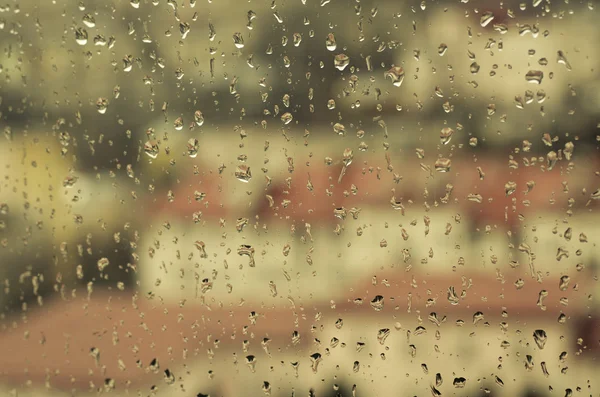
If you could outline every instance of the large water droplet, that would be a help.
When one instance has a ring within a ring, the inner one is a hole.
[[[238,33],[234,33],[233,38],[234,44],[236,48],[240,49],[244,47],[244,41],[243,37],[241,33],[237,32]]]
[[[159,147],[157,142],[155,141],[147,141],[144,145],[144,151],[147,155],[153,159],[154,159],[158,156],[159,152]]]
[[[87,44],[88,38],[88,34],[86,29],[80,27],[75,30],[75,39],[77,43],[78,44],[83,46],[83,45]]]
[[[439,45],[438,49],[438,53],[440,56],[444,56],[447,51],[448,47],[445,43],[443,43]]]
[[[327,35],[326,42],[326,46],[327,50],[332,51],[334,51],[337,47],[336,39],[335,38],[334,33],[330,33]]]
[[[384,345],[387,338],[389,337],[390,333],[390,329],[388,328],[383,328],[379,330],[377,334],[377,338],[378,342],[382,345]]]
[[[557,62],[564,65],[569,72],[570,70],[571,72],[572,68],[566,57],[563,52],[564,51],[559,50],[558,52],[557,50]]]
[[[334,64],[335,68],[341,71],[342,71],[349,65],[350,59],[346,54],[341,53],[334,56]]]
[[[110,261],[106,258],[102,258],[98,260],[97,263],[98,270],[102,272],[110,263]]]
[[[281,120],[284,124],[285,125],[289,124],[293,119],[293,117],[291,113],[287,112],[281,116]]]
[[[526,81],[530,83],[537,84],[541,84],[543,77],[544,76],[542,71],[536,70],[531,70],[529,71],[528,71],[525,77]]]
[[[394,86],[399,87],[401,86],[404,79],[405,74],[403,68],[398,66],[395,66],[391,68],[386,72],[385,71],[384,77],[385,79],[390,78]]]
[[[251,168],[247,165],[242,164],[242,165],[237,166],[235,173],[235,177],[239,180],[246,183],[250,181],[252,177],[250,169]]]
[[[485,11],[480,18],[480,24],[482,27],[486,27],[494,18],[494,14],[490,11]]]
[[[451,160],[447,158],[441,158],[437,159],[434,165],[436,171],[446,173],[444,172],[449,172],[451,167]]]
[[[188,155],[190,158],[194,158],[198,155],[199,145],[198,140],[194,138],[190,138],[187,143],[187,149]]]
[[[547,335],[545,331],[545,330],[540,329],[536,329],[533,334],[534,340],[537,345],[539,349],[543,349],[547,341]]]
[[[380,311],[383,310],[384,306],[384,297],[380,295],[378,295],[373,298],[370,303],[372,308],[376,311]]]
[[[452,137],[454,133],[454,129],[447,127],[445,127],[441,130],[440,135],[440,142],[444,145],[448,145],[446,144],[450,143]]]
[[[310,356],[311,363],[311,367],[314,373],[317,373],[319,364],[322,360],[322,355],[319,353],[315,353]]]
[[[333,129],[335,133],[341,136],[344,136],[346,133],[345,127],[344,125],[340,123],[336,123],[335,125],[334,123]]]
[[[106,98],[98,98],[98,99],[96,102],[96,108],[99,114],[105,114],[108,107],[109,102],[108,101]]]

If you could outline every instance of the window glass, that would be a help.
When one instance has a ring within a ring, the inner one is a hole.
[[[0,346],[0,395],[15,396],[322,396],[598,396],[600,325],[597,299],[600,223],[600,95],[597,3],[593,1],[233,0],[8,0],[0,6]]]

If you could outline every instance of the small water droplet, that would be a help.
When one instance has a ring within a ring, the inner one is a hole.
[[[240,245],[237,250],[238,255],[241,256],[248,256],[249,258],[249,264],[250,268],[255,266],[255,262],[254,257],[255,250],[252,246],[248,245]]]
[[[553,151],[550,151],[547,155],[547,168],[549,171],[553,169],[556,163],[557,163],[558,157],[557,153]]]
[[[293,36],[293,43],[295,47],[297,47],[301,44],[302,40],[302,37],[300,33],[294,33]]]
[[[96,27],[95,26],[96,24],[95,19],[90,13],[84,15],[82,20],[85,25],[90,28]]]
[[[204,118],[202,113],[200,110],[196,110],[194,113],[194,120],[197,126],[202,126],[204,122]]]
[[[480,65],[476,62],[473,62],[470,66],[470,73],[472,74],[476,74],[478,73],[480,69]]]
[[[539,349],[543,349],[547,341],[547,335],[545,331],[545,330],[540,329],[536,329],[533,334],[534,340],[537,345]]]
[[[562,291],[566,291],[570,282],[570,278],[568,275],[564,275],[560,277],[559,284],[559,289]]]
[[[178,117],[174,122],[174,128],[179,131],[183,129],[183,119],[182,117]]]
[[[257,361],[255,356],[253,355],[248,355],[245,357],[246,363],[252,373],[254,373],[255,372],[256,362]]]
[[[479,311],[473,314],[473,324],[476,324],[484,319],[484,314],[481,312]]]

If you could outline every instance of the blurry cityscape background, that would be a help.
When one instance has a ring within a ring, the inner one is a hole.
[[[551,1],[231,0],[12,1],[0,6],[0,124],[4,137],[0,147],[0,394],[17,396],[112,395],[204,396],[414,396],[552,396],[600,396],[598,380],[600,349],[598,286],[600,186],[600,90],[597,10],[595,2]]]

